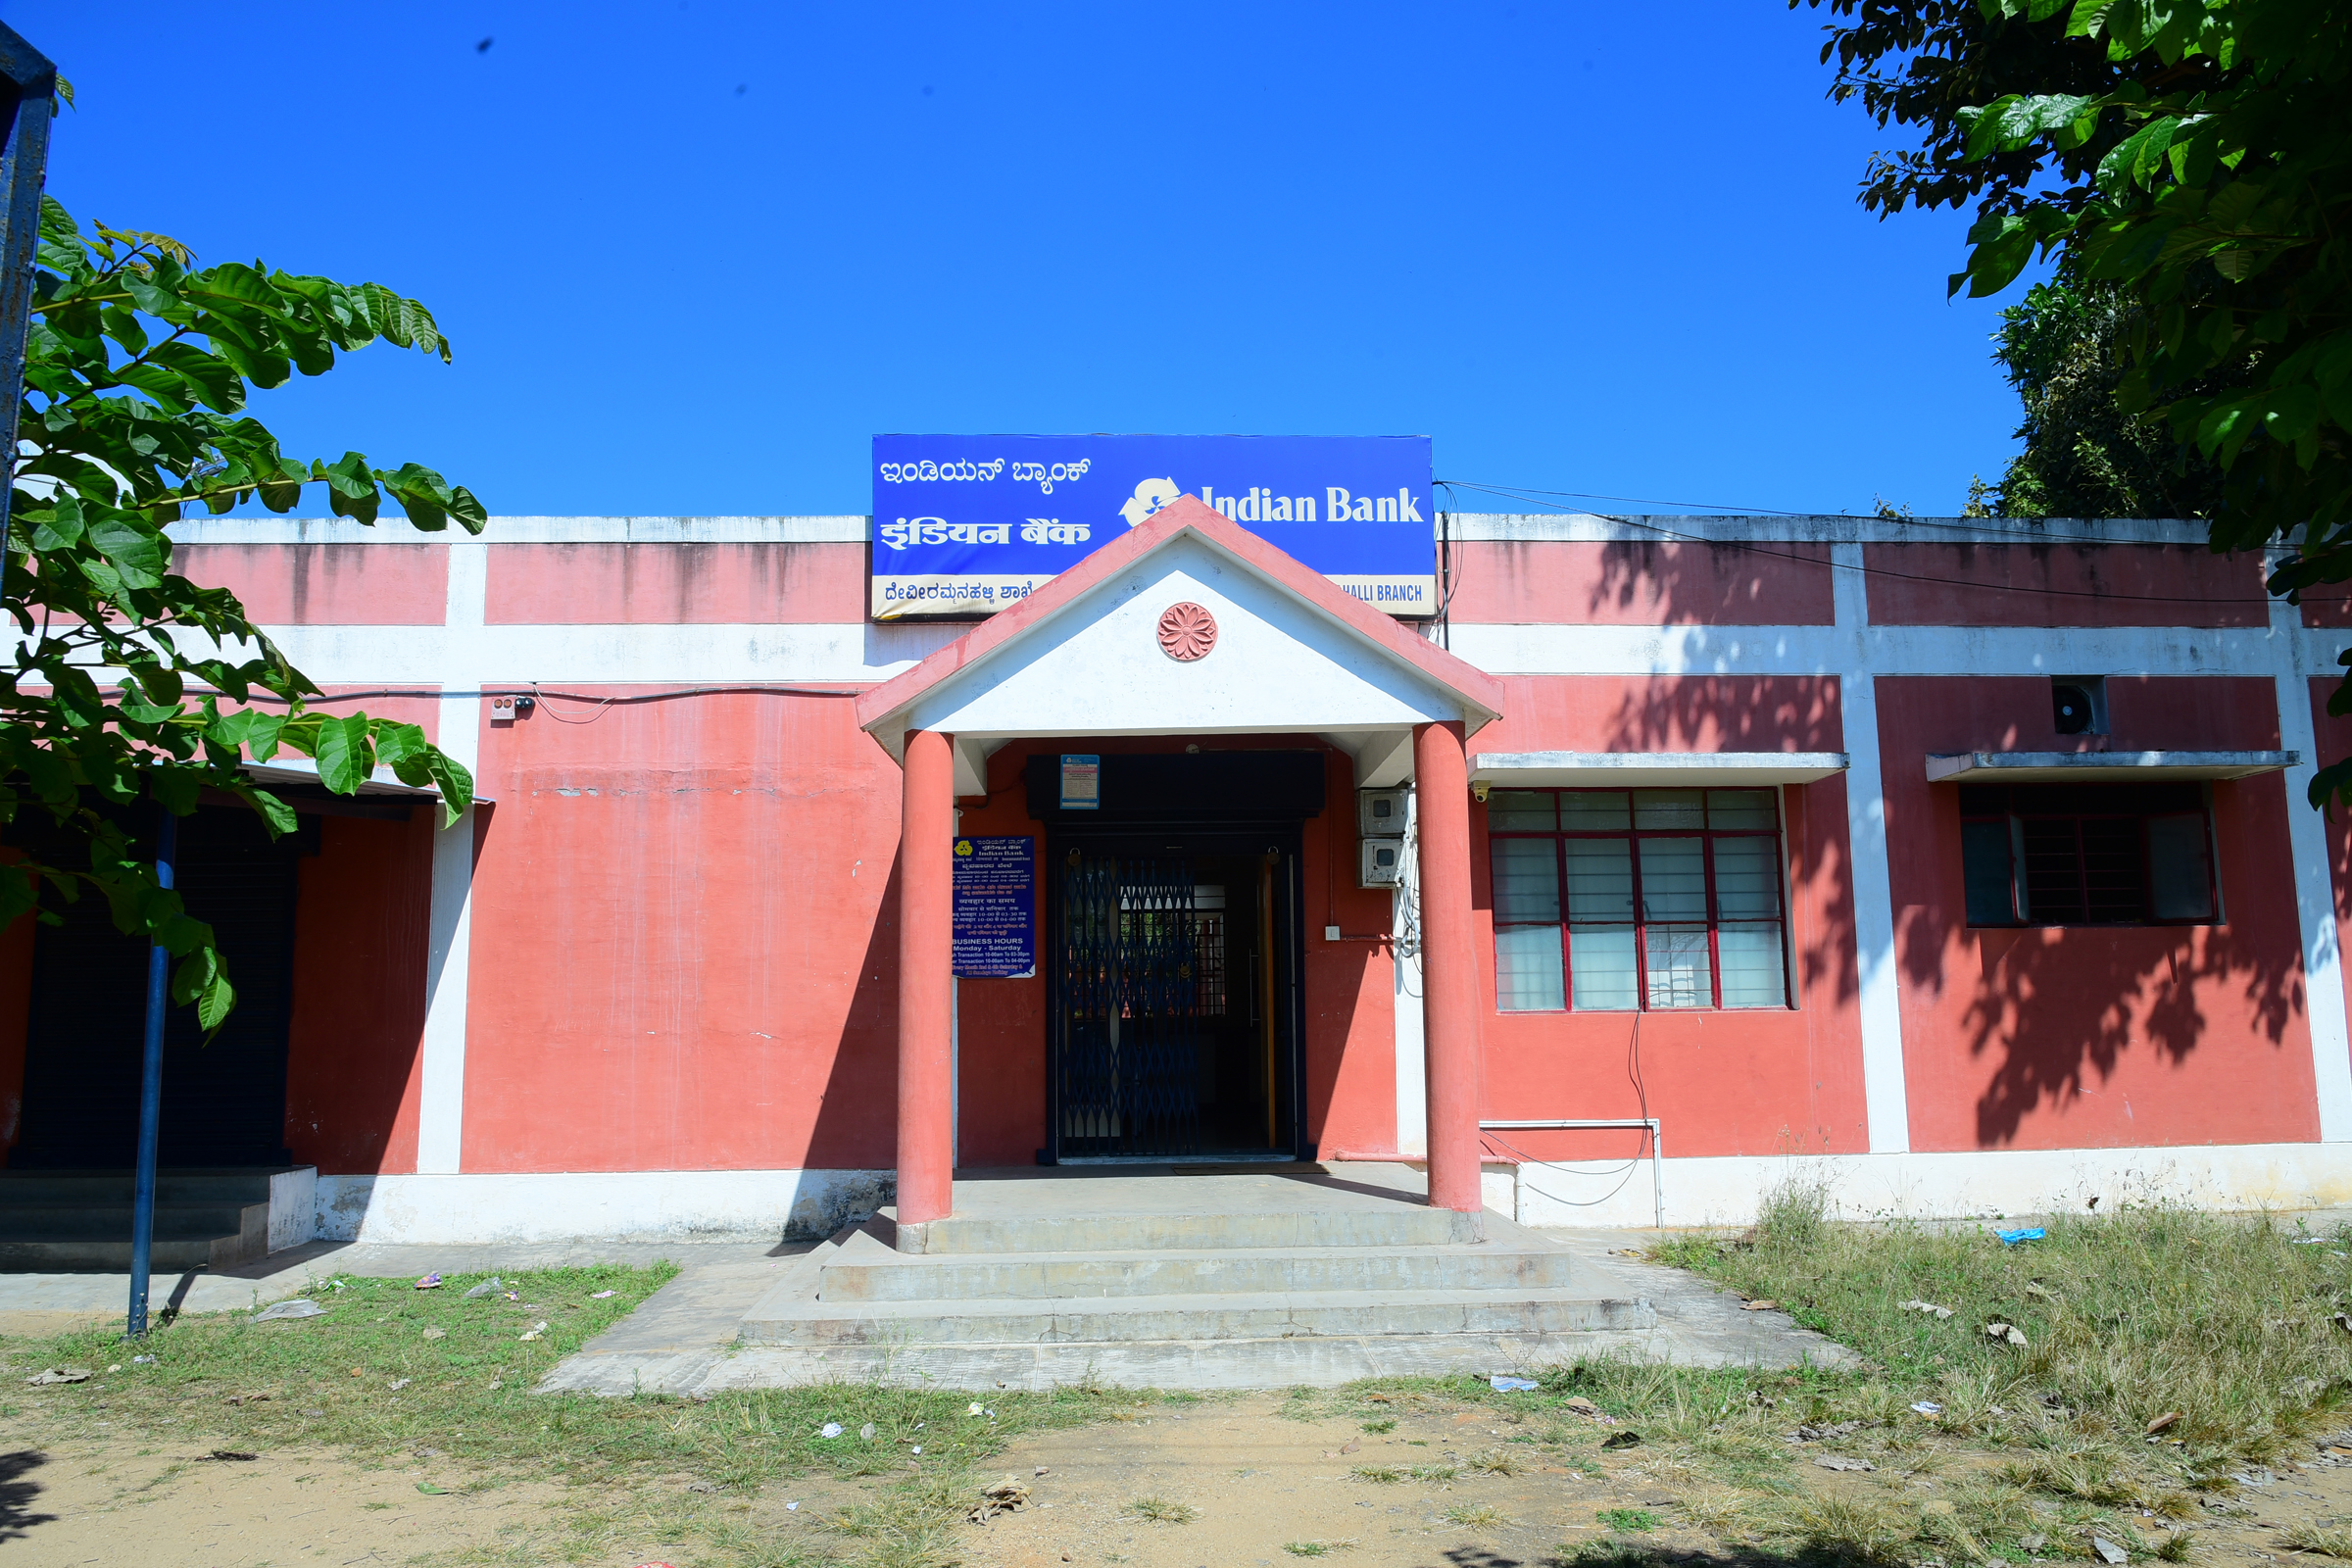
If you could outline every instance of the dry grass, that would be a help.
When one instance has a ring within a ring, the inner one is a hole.
[[[1446,1509],[1443,1516],[1448,1523],[1475,1530],[1497,1531],[1508,1527],[1511,1521],[1500,1509],[1489,1504],[1456,1504]]]
[[[1192,1523],[1200,1517],[1200,1510],[1190,1504],[1153,1495],[1135,1498],[1128,1503],[1125,1511],[1131,1515],[1154,1523],[1177,1524]]]
[[[2280,1533],[2279,1542],[2288,1550],[2326,1555],[2341,1559],[2352,1560],[2352,1529],[2340,1523],[2315,1523],[2295,1524]]]

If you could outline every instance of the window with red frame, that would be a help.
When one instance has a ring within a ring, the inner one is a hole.
[[[2192,784],[1959,786],[1967,923],[1976,927],[2213,923],[2219,916],[2209,815],[2202,785]]]
[[[1494,791],[1487,802],[1494,884],[1498,1007],[1508,1011],[1782,1007],[1788,1004],[1778,793],[1772,789]]]

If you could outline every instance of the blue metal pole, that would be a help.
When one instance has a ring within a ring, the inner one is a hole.
[[[143,1338],[148,1332],[152,1237],[155,1210],[164,1033],[168,1014],[169,955],[161,943],[151,943],[149,956],[138,1139],[135,1175],[131,1268],[126,1338]],[[158,884],[167,890],[173,887],[178,818],[167,809],[160,812],[156,867]]]

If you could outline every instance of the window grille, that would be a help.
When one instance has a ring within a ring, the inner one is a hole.
[[[1787,1006],[1788,994],[1778,796],[1773,789],[1494,791],[1487,800],[1494,883],[1498,1006],[1503,1011],[1726,1009]]]

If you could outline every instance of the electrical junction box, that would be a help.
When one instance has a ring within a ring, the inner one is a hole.
[[[1366,838],[1381,837],[1401,837],[1405,831],[1408,790],[1358,790],[1359,836]]]
[[[1401,881],[1403,843],[1400,838],[1363,838],[1359,845],[1361,858],[1359,885],[1365,888],[1396,888]]]

